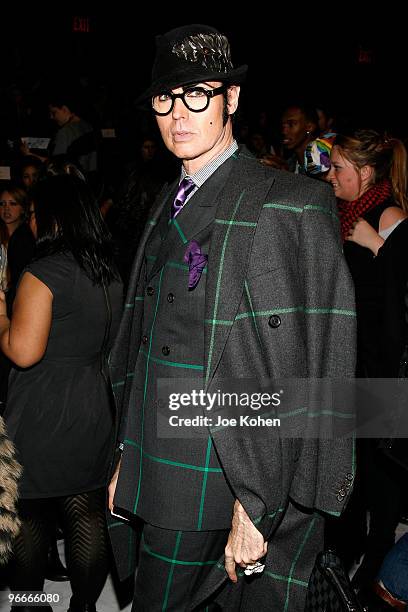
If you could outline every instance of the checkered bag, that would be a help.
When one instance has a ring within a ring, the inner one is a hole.
[[[364,608],[358,601],[339,557],[332,551],[328,550],[319,553],[316,560],[309,582],[306,600],[305,612],[364,612]]]

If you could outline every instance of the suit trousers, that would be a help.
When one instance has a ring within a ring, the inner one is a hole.
[[[237,567],[238,582],[234,584],[227,578],[223,564],[224,549],[228,538],[229,530],[193,532],[168,530],[145,524],[140,545],[139,563],[132,612],[187,612],[191,611],[212,612],[219,610],[226,612],[303,612],[309,578],[317,554],[323,547],[323,528],[324,520],[322,516],[289,503],[282,522],[268,544],[268,553],[265,561],[266,565],[264,573],[246,577],[242,568]],[[212,592],[205,587],[200,588],[210,572],[219,574],[218,587]],[[296,542],[295,548],[291,542]]]
[[[140,546],[139,558],[132,612],[181,612],[189,610],[191,600],[211,569],[218,564],[218,560],[223,556],[228,537],[229,530],[204,531],[200,532],[168,530],[145,523],[143,529]],[[206,602],[203,606],[197,609],[210,611],[221,609]],[[220,572],[225,571],[221,565]]]

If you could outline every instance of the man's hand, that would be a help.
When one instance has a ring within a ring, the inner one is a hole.
[[[237,582],[236,565],[237,564],[244,568],[248,564],[253,564],[261,558],[265,556],[267,551],[267,544],[262,535],[256,528],[238,500],[236,500],[234,506],[234,511],[232,521],[232,526],[225,549],[225,568],[229,577],[233,582]]]
[[[108,488],[108,506],[110,511],[114,510],[113,509],[113,502],[119,473],[120,469],[121,461],[120,459],[119,461]]]

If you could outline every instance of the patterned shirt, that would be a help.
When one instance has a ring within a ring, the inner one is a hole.
[[[233,155],[238,148],[238,145],[235,138],[230,145],[220,155],[209,162],[192,175],[187,175],[183,165],[182,168],[180,181],[187,176],[192,179],[196,186],[187,197],[185,203],[189,200],[192,196],[213,174],[227,159]]]

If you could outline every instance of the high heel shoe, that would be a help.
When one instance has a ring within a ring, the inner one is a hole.
[[[75,601],[75,596],[72,596],[70,600],[70,606],[67,612],[96,612],[96,608],[94,603],[79,603],[76,599]]]
[[[48,556],[47,561],[46,572],[45,576],[48,580],[60,582],[69,580],[69,577],[67,569],[62,563],[59,556],[56,540],[54,538],[48,550]]]

